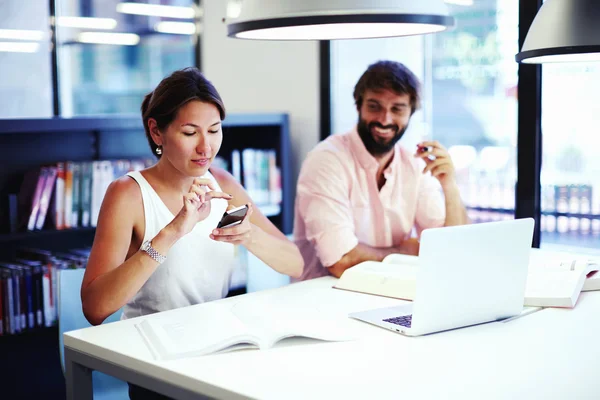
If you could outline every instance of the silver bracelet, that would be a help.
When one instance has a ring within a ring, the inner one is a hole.
[[[161,254],[152,247],[151,243],[152,242],[148,240],[142,244],[141,250],[147,253],[149,256],[160,264],[164,263],[166,261],[167,257]]]

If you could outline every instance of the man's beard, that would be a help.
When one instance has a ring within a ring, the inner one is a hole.
[[[380,156],[390,152],[398,141],[404,134],[408,127],[408,123],[402,130],[396,124],[384,126],[377,122],[368,123],[359,116],[359,121],[357,125],[357,131],[365,146],[371,155],[376,156]],[[372,132],[375,127],[383,129],[391,128],[394,132],[393,137],[387,140],[378,138],[377,140]]]

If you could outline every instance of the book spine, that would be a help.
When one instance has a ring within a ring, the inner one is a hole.
[[[35,229],[35,225],[40,207],[40,202],[48,171],[46,167],[41,167],[36,187],[32,201],[31,211],[28,220],[27,229],[31,231]]]
[[[16,326],[15,311],[14,299],[13,288],[13,278],[11,274],[7,274],[6,285],[6,289],[7,311],[7,325],[8,333],[13,334],[17,332]]]
[[[60,162],[57,165],[57,175],[55,187],[55,227],[57,230],[61,230],[65,228],[64,212],[65,194],[65,168],[64,163]]]
[[[51,288],[51,284],[50,271],[46,271],[43,277],[42,285],[43,291],[44,316],[44,325],[47,327],[53,326],[52,325],[53,320],[51,310],[51,296],[50,292]]]
[[[80,204],[81,176],[81,163],[73,163],[72,170],[73,170],[72,187],[72,206],[70,212],[71,227],[76,228],[80,226],[80,217],[79,212],[80,208]]]
[[[54,189],[57,176],[57,168],[53,166],[48,168],[48,174],[41,197],[40,202],[40,207],[38,215],[35,226],[35,228],[39,230],[42,229],[45,223],[47,214],[49,208],[51,195]]]

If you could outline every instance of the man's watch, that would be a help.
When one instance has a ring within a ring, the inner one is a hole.
[[[148,240],[143,243],[141,247],[141,250],[147,253],[149,256],[160,264],[164,263],[166,261],[167,257],[161,254],[152,247],[151,242],[152,241]]]

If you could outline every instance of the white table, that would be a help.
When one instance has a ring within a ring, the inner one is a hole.
[[[194,399],[206,397],[241,399],[251,398],[270,399],[372,399],[600,399],[600,348],[597,340],[600,336],[600,292],[583,292],[575,309],[545,309],[506,323],[496,322],[415,338],[410,338],[356,321],[351,321],[362,336],[356,341],[327,343],[300,339],[287,341],[270,350],[248,350],[170,361],[155,361],[134,325],[140,318],[69,332],[64,336],[68,399],[91,399],[91,369],[99,370],[122,379],[179,399]],[[308,301],[323,303],[327,310],[344,313],[349,309],[364,309],[395,304],[401,301],[331,289],[334,278],[321,278],[267,291],[272,296],[297,296]],[[197,307],[210,307],[215,302],[167,312],[178,313],[183,318],[192,316]],[[232,303],[242,296],[219,300]],[[259,292],[243,296],[256,296],[266,292]]]

